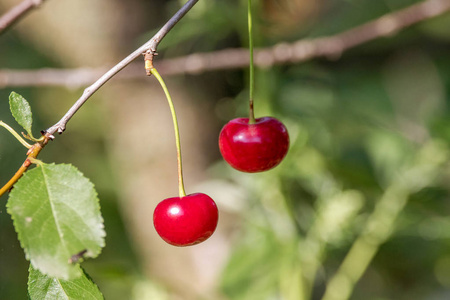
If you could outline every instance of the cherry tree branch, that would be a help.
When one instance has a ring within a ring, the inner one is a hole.
[[[133,52],[105,73],[96,81],[91,85],[85,89],[82,95],[62,118],[60,121],[46,130],[46,135],[51,136],[56,132],[60,133],[64,132],[67,123],[73,116],[89,98],[109,80],[134,60],[144,53],[155,55],[157,46],[166,35],[178,22],[199,0],[188,0],[183,6],[151,39]]]
[[[57,132],[62,133],[65,129],[67,123],[83,104],[104,84],[126,66],[139,56],[145,53],[146,57],[155,55],[157,47],[164,37],[178,22],[199,0],[188,0],[184,6],[147,42],[125,58],[120,62],[104,74],[96,81],[92,85],[85,89],[82,95],[63,117],[60,121],[45,131],[42,131],[43,139],[32,146],[27,153],[27,158],[19,169],[15,174],[4,186],[0,188],[0,197],[5,193],[11,189],[33,162],[41,151],[49,141],[54,139],[53,133]]]
[[[20,168],[18,170],[15,174],[4,186],[0,188],[0,197],[12,188],[13,186],[21,177],[27,170],[31,165],[43,148],[48,143],[49,139],[50,138],[46,137],[42,140],[43,141],[37,142],[29,149],[27,153],[27,157]]]
[[[0,34],[1,34],[8,28],[13,24],[26,15],[27,13],[41,5],[44,1],[45,0],[25,0],[15,6],[5,13],[4,15],[0,16]]]
[[[255,64],[260,67],[268,67],[278,64],[300,63],[315,58],[322,57],[337,58],[349,49],[381,37],[391,36],[403,29],[420,22],[443,14],[450,11],[450,0],[428,0],[386,15],[377,19],[330,37],[300,40],[293,43],[282,43],[271,47],[256,49],[255,54]],[[217,70],[235,69],[248,66],[249,62],[248,49],[227,49],[208,53],[198,53],[176,58],[157,61],[154,64],[162,75],[195,74]],[[88,84],[103,74],[106,70],[102,68],[95,69],[80,68],[78,69],[51,69],[29,70],[0,70],[0,88],[18,86],[42,86],[61,85],[69,87],[78,87]],[[119,79],[131,79],[142,78],[142,63],[134,64],[116,76]]]

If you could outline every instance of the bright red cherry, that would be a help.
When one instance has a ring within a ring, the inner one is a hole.
[[[231,166],[240,171],[252,173],[265,171],[275,167],[281,162],[287,153],[289,146],[289,136],[286,128],[283,123],[276,119],[271,117],[263,117],[255,120],[255,123],[249,124],[249,118],[237,118],[230,121],[225,125],[221,131],[219,138],[219,145],[220,151],[223,157]]]
[[[163,240],[172,245],[177,246],[188,246],[197,244],[206,240],[212,235],[216,228],[218,220],[218,210],[216,205],[212,198],[202,193],[196,193],[181,197],[167,198],[159,203],[154,211],[153,218],[154,225],[156,230]]]

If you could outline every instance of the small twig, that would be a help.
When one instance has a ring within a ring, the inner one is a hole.
[[[30,149],[28,150],[26,159],[23,163],[22,165],[12,178],[1,188],[0,189],[0,197],[5,193],[10,190],[13,186],[22,176],[29,167],[36,159],[38,155],[52,137],[51,135],[46,134],[43,140],[32,145]]]
[[[33,9],[36,8],[41,5],[44,1],[45,0],[25,0],[20,3],[12,8],[4,14],[5,15],[0,16],[0,34],[1,34],[8,28],[13,24],[23,17],[29,12]]]
[[[0,126],[5,128],[9,132],[24,146],[28,149],[30,149],[32,146],[25,141],[16,131],[7,124],[0,120]]]
[[[63,117],[57,123],[46,130],[46,132],[52,135],[56,132],[60,133],[64,132],[67,123],[88,99],[101,87],[109,80],[129,64],[135,59],[144,53],[150,51],[152,55],[154,55],[157,47],[161,41],[165,36],[178,22],[199,0],[188,0],[186,4],[146,43],[137,49],[108,71],[90,86],[85,89],[82,95]]]
[[[450,10],[450,0],[428,0],[421,3],[413,5],[405,9],[385,15],[375,20],[333,36],[314,39],[307,39],[288,44],[283,43],[270,47],[255,50],[255,65],[261,67],[269,67],[273,65],[303,62],[318,57],[327,57],[336,58],[346,51],[352,48],[380,37],[391,35],[407,27],[417,23],[445,13]],[[172,59],[167,59],[155,62],[155,66],[162,75],[195,74],[211,71],[242,68],[248,66],[249,62],[248,49],[226,49],[208,53],[199,53]],[[11,86],[42,86],[61,85],[69,87],[79,87],[89,83],[105,72],[105,68],[93,69],[80,68],[71,70],[66,69],[16,70],[0,70],[0,88]],[[118,79],[131,79],[142,78],[142,64],[140,63],[132,66],[117,76]]]

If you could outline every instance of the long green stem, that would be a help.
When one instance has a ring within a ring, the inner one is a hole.
[[[353,291],[354,287],[360,279],[368,267],[381,246],[388,238],[392,232],[396,220],[398,216],[404,208],[408,199],[409,193],[401,183],[395,183],[387,189],[375,208],[373,213],[369,217],[365,228],[352,246],[344,260],[334,276],[330,280],[323,296],[322,300],[345,300],[349,299]]]
[[[183,179],[182,169],[181,146],[180,140],[179,129],[177,118],[173,102],[166,86],[162,78],[156,69],[153,68],[149,71],[156,77],[164,91],[169,105],[172,116],[175,133],[176,145],[177,150],[178,172],[179,195],[181,197],[187,196],[185,191]]]
[[[248,22],[249,44],[249,48],[250,62],[249,71],[250,75],[249,90],[249,124],[254,124],[255,122],[254,110],[253,106],[254,92],[254,87],[255,83],[254,76],[254,62],[253,39],[253,31],[252,27],[253,23],[252,18],[252,5],[251,0],[248,0]]]
[[[27,148],[30,149],[32,146],[25,141],[17,132],[4,122],[0,121],[0,126],[1,126],[8,130],[19,142]]]

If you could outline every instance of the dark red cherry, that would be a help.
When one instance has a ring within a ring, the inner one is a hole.
[[[251,173],[265,171],[275,167],[281,162],[286,155],[289,147],[289,136],[286,128],[283,123],[276,119],[271,117],[263,117],[255,120],[255,124],[249,124],[249,118],[238,118],[230,121],[222,128],[219,138],[219,145],[220,151],[224,159],[233,167],[238,170]]]
[[[197,244],[206,240],[212,235],[216,228],[218,220],[218,210],[216,205],[212,198],[202,193],[196,193],[181,197],[167,198],[159,203],[154,211],[153,218],[154,225],[157,232],[163,240],[172,245],[177,246],[188,246]]]

